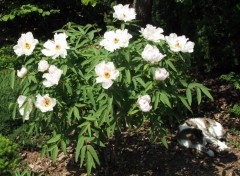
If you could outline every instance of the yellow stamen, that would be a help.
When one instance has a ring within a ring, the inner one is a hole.
[[[113,42],[115,44],[117,44],[119,41],[119,39],[115,38]]]
[[[175,46],[177,48],[182,48],[182,46],[179,42],[175,43],[174,47]]]
[[[56,45],[55,49],[58,50],[62,49],[61,48],[61,46],[60,45]]]
[[[25,43],[24,45],[24,49],[28,49],[28,51],[31,47],[32,46],[28,43]]]
[[[111,76],[109,72],[105,72],[104,75],[105,78],[109,78]]]
[[[51,100],[47,98],[44,98],[43,103],[42,101],[43,106],[47,107],[51,105]]]

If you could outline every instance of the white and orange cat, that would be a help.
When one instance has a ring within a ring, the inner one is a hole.
[[[211,143],[217,147],[218,147],[219,151],[224,151],[222,150],[228,149],[228,147],[225,142],[221,141],[226,138],[226,132],[221,124],[216,121],[212,119],[206,118],[191,118],[187,120],[184,123],[179,126],[179,130],[177,136],[177,140],[180,145],[185,147],[188,148],[193,148],[207,154],[211,157],[215,156],[214,152],[206,147],[207,143]]]

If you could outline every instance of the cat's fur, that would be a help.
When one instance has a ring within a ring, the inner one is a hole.
[[[221,124],[214,120],[207,118],[191,118],[187,120],[184,123],[179,126],[179,130],[177,136],[177,140],[180,145],[185,147],[188,148],[194,148],[209,155],[209,156],[214,157],[214,152],[206,147],[207,143],[211,143],[218,147],[220,151],[227,149],[229,147],[225,144],[226,143],[221,141],[221,140],[226,138],[226,132],[222,126]]]

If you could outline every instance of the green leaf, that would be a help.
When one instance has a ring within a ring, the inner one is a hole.
[[[138,112],[140,111],[137,109],[138,110],[130,109],[128,113],[128,115],[132,115],[137,113]]]
[[[201,102],[202,97],[200,88],[197,87],[196,90],[197,94],[197,98],[198,106]]]
[[[58,155],[59,150],[57,145],[56,144],[52,151],[52,158],[55,163]]]
[[[62,138],[61,143],[61,147],[65,155],[67,154],[66,145],[65,139],[64,141]]]
[[[28,78],[30,82],[33,81],[36,85],[38,82],[35,76],[33,75],[29,75]]]
[[[73,108],[73,112],[76,119],[79,120],[80,118],[80,116],[78,108],[75,106]]]
[[[113,102],[113,97],[109,97],[111,98],[108,98],[108,107],[107,108],[109,112],[111,111]]]
[[[160,94],[160,92],[158,91],[156,92],[154,98],[155,96],[154,105],[154,109],[156,110],[158,106],[159,102]]]
[[[206,96],[212,100],[213,100],[213,98],[208,89],[208,88],[202,85],[199,87]]]
[[[177,72],[177,70],[173,64],[170,60],[166,60],[166,64],[173,70],[176,72]]]
[[[16,73],[14,69],[11,73],[11,88],[14,89],[14,87],[16,76],[15,78]]]
[[[63,75],[66,75],[68,67],[67,65],[63,65],[62,67],[61,65],[61,70],[63,71]]]
[[[83,146],[81,150],[80,163],[80,167],[82,167],[83,162],[85,158],[86,152],[86,146]]]
[[[131,74],[129,70],[127,69],[125,70],[126,80],[127,84],[130,84],[131,82]]]
[[[79,134],[82,135],[88,130],[89,130],[90,125],[89,121],[88,124],[82,128]]]
[[[84,126],[86,126],[90,123],[87,121],[83,123],[81,123],[78,127],[80,128]]]
[[[188,88],[193,89],[191,88],[202,86],[202,84],[198,83],[190,83],[188,86]]]
[[[87,126],[88,135],[91,137],[92,135],[91,127],[90,124]]]
[[[145,89],[146,85],[145,82],[139,77],[137,77],[136,79]]]
[[[192,103],[192,93],[190,88],[187,88],[186,93],[186,95],[189,105],[193,104]]]
[[[166,138],[167,137],[162,137],[161,140],[164,146],[168,149],[168,144]]]
[[[65,86],[67,90],[67,92],[71,95],[72,95],[72,91],[73,93],[72,88],[67,82],[65,85]]]
[[[90,152],[94,159],[97,163],[99,166],[100,164],[100,162],[97,154],[94,148],[90,145],[87,146],[89,152]]]
[[[187,109],[191,112],[192,112],[191,108],[185,98],[181,96],[177,96],[179,97],[181,101]]]
[[[95,110],[96,108],[95,100],[93,94],[92,89],[87,89],[87,95],[90,100],[91,103],[94,107]]]
[[[160,100],[169,107],[171,108],[172,107],[168,97],[166,93],[162,92],[161,94],[160,92]]]
[[[60,141],[61,135],[62,134],[58,134],[54,136],[49,140],[46,142],[49,144],[57,142],[59,139]]]
[[[86,161],[87,169],[87,174],[90,175],[91,175],[91,171],[93,167],[94,165],[95,167],[95,164],[91,155],[89,151],[87,151],[86,156],[87,154],[86,158],[87,156],[87,163]]]
[[[73,107],[71,107],[67,113],[67,119],[70,121],[73,111]]]
[[[12,118],[15,119],[16,117],[17,108],[17,104],[15,104],[12,112]]]
[[[185,87],[190,87],[190,83],[188,86],[188,83],[184,80],[180,80],[180,83]]]
[[[95,121],[96,120],[96,116],[92,116],[90,115],[86,117],[83,117],[83,119],[85,119],[89,121]],[[97,117],[98,117],[98,116],[97,115]]]
[[[87,6],[90,0],[81,0],[82,4],[86,6],[86,4]]]
[[[75,162],[79,161],[78,160],[79,155],[84,143],[84,137],[83,136],[79,136],[78,139],[77,145],[75,153]]]
[[[125,50],[124,54],[125,58],[129,63],[130,60],[130,55],[129,50]]]
[[[44,157],[47,149],[47,145],[44,145],[42,148],[40,155],[40,157]]]
[[[105,147],[104,143],[98,139],[94,137],[91,142],[102,147]],[[89,136],[88,140],[90,138]]]

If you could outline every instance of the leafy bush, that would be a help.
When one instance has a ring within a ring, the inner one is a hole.
[[[153,141],[160,140],[167,148],[166,133],[167,124],[176,122],[182,119],[187,110],[191,113],[191,105],[194,103],[201,104],[203,94],[212,99],[211,95],[206,87],[199,83],[189,81],[187,71],[190,66],[190,57],[189,53],[193,52],[193,43],[188,41],[185,36],[177,37],[175,33],[165,37],[161,34],[161,29],[151,26],[141,29],[137,26],[130,28],[133,24],[128,18],[125,22],[112,21],[119,27],[109,26],[103,37],[100,34],[101,29],[89,24],[85,26],[72,23],[67,24],[54,35],[54,40],[49,40],[39,47],[38,42],[30,32],[22,35],[30,37],[29,42],[15,45],[15,52],[25,64],[18,71],[17,76],[21,79],[20,84],[22,90],[18,99],[18,103],[10,105],[13,110],[13,118],[15,118],[17,108],[23,117],[23,121],[29,122],[30,132],[38,132],[44,129],[51,132],[52,136],[43,148],[42,153],[50,155],[55,162],[60,146],[66,154],[66,146],[71,143],[76,143],[75,161],[80,160],[80,167],[85,161],[88,174],[100,163],[97,152],[94,148],[98,146],[105,147],[104,143],[116,133],[127,126],[131,128],[139,128],[146,120],[150,122],[150,134]],[[114,14],[116,19],[128,17],[134,19],[134,13],[122,15]],[[152,28],[150,34],[147,28]],[[132,31],[128,32],[128,29],[136,29]],[[154,30],[155,35],[151,36]],[[141,34],[137,31],[141,30]]]
[[[238,51],[239,45],[239,39],[237,30],[240,26],[239,20],[240,16],[240,2],[236,0],[222,2],[203,0],[198,1],[186,0],[177,0],[173,1],[163,0],[162,1],[154,0],[153,23],[164,27],[168,31],[174,31],[181,34],[182,33],[187,34],[190,38],[196,42],[196,52],[193,53],[194,61],[193,68],[200,70],[208,71],[219,69],[218,71],[228,70],[228,71],[234,68],[237,70],[240,63],[240,56]]]
[[[233,107],[228,111],[232,114],[234,114],[239,116],[240,114],[240,106],[238,104],[234,104]]]
[[[6,45],[0,48],[0,70],[3,70],[7,68],[13,67],[16,64],[14,64],[16,60],[16,56],[15,56],[11,45]]]
[[[240,75],[236,73],[232,72],[231,73],[223,75],[220,76],[220,79],[225,81],[229,83],[230,83],[230,84],[234,89],[239,90],[240,90]]]
[[[232,72],[230,73],[225,75],[221,75],[220,78],[220,79],[225,81],[229,83],[232,87],[238,91],[239,94],[240,92],[240,75],[236,73]],[[230,108],[229,112],[234,115],[240,115],[240,106],[238,104],[234,104],[232,108]]]
[[[19,150],[18,145],[12,142],[8,139],[0,135],[0,174],[2,175],[6,174],[10,174],[17,166],[19,162],[19,154],[18,156]]]
[[[10,9],[12,10],[7,14],[3,15],[0,19],[0,22],[3,22],[13,20],[15,17],[20,16],[21,16],[21,17],[29,14],[34,12],[39,14],[43,16],[47,16],[51,14],[58,13],[59,13],[59,10],[54,10],[52,9],[48,11],[44,10],[43,9],[38,7],[39,6],[28,4],[24,5],[23,5],[14,9]]]
[[[32,172],[31,172],[29,168],[24,168],[26,169],[18,169],[14,172],[14,176],[43,176],[44,174],[45,173],[36,174]]]
[[[0,71],[0,101],[5,103],[0,103],[0,107],[1,111],[0,112],[0,121],[1,119],[0,128],[0,133],[6,136],[7,135],[11,133],[14,127],[15,122],[12,120],[8,105],[11,103],[15,102],[17,97],[18,97],[19,92],[19,88],[17,85],[14,90],[12,90],[11,85],[11,71],[6,69]],[[16,86],[18,82],[16,79]]]
[[[18,119],[22,116],[17,117],[18,120],[14,120],[11,118],[12,114],[9,110],[8,104],[15,102],[19,94],[19,87],[17,86],[18,82],[16,79],[16,85],[14,90],[12,90],[11,85],[11,71],[6,69],[1,71],[0,72],[0,101],[5,103],[1,103],[0,106],[1,111],[0,112],[0,122],[1,120],[0,127],[0,134],[4,135],[5,136],[9,139],[18,143],[24,148],[29,147],[36,147],[37,144],[41,144],[42,142],[35,135],[34,138],[30,138],[27,134],[29,126],[27,124],[23,124],[22,119]]]

